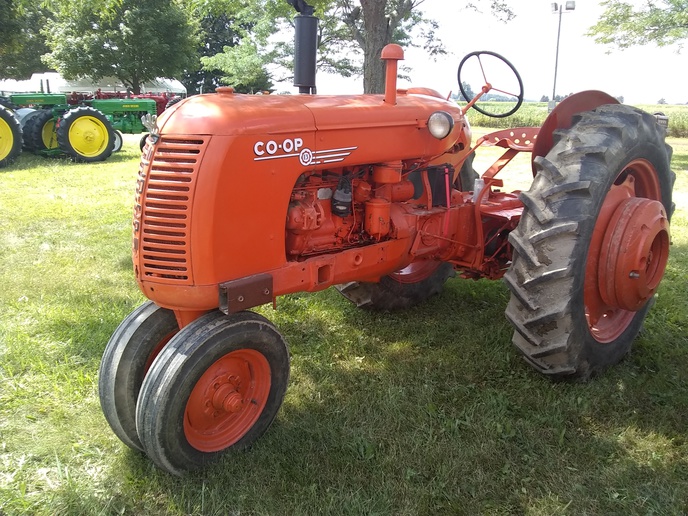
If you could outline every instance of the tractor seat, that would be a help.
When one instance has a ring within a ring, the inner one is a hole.
[[[516,128],[502,130],[490,133],[479,138],[476,144],[476,148],[482,145],[493,146],[498,146],[504,148],[510,148],[522,152],[532,152],[533,147],[539,131],[540,127],[520,127]]]

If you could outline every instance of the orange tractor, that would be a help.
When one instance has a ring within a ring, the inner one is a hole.
[[[151,300],[132,312],[113,333],[102,359],[99,381],[100,399],[108,423],[124,443],[147,454],[157,466],[176,475],[197,468],[227,449],[243,449],[265,432],[279,411],[290,375],[287,342],[268,319],[249,310],[286,294],[335,288],[360,307],[382,311],[410,307],[439,292],[455,271],[465,278],[503,278],[512,294],[505,314],[514,327],[513,343],[535,369],[551,377],[586,378],[623,359],[638,333],[666,267],[674,175],[670,169],[671,148],[664,143],[664,131],[652,115],[622,104],[602,92],[582,92],[559,104],[541,128],[517,128],[482,137],[473,147],[466,112],[493,88],[487,80],[478,95],[463,108],[427,88],[396,89],[397,62],[404,57],[399,45],[388,45],[381,54],[387,65],[385,94],[346,96],[238,95],[228,86],[215,93],[191,97],[166,110],[152,128],[140,162],[133,222],[133,264],[140,290]],[[533,183],[529,191],[505,193],[498,172],[520,152],[532,152]],[[504,148],[503,155],[475,182],[465,162],[481,144]],[[479,52],[467,56],[479,62],[491,53]],[[516,108],[524,97],[520,80]]]

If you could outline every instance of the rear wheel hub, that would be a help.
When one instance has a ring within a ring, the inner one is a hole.
[[[668,259],[669,247],[668,221],[662,204],[658,201],[640,198],[631,198],[622,202],[615,210],[604,237],[598,269],[598,278],[601,297],[608,305],[631,311],[638,311],[655,292],[663,276]]]
[[[599,343],[612,342],[621,335],[635,315],[653,296],[663,276],[668,259],[670,239],[669,234],[669,223],[665,209],[660,201],[661,195],[656,173],[648,161],[640,159],[630,163],[618,177],[606,196],[597,219],[590,245],[585,278],[585,298],[586,316],[591,333]]]

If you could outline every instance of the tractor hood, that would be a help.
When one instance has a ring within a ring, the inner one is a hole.
[[[230,152],[234,161],[239,157],[256,157],[254,165],[273,167],[267,162],[298,155],[301,165],[307,168],[312,166],[323,167],[336,163],[349,165],[404,160],[418,160],[428,162],[455,150],[456,142],[470,143],[470,133],[460,108],[429,89],[399,90],[391,103],[382,95],[322,96],[316,95],[247,95],[234,93],[232,88],[218,88],[218,93],[190,97],[165,111],[158,122],[161,137],[211,136],[214,152]],[[430,114],[443,110],[453,121],[453,128],[445,138],[437,139],[430,132],[427,125]],[[216,145],[223,146],[221,151]]]
[[[299,95],[248,95],[234,93],[231,88],[218,88],[218,93],[193,96],[168,109],[160,117],[158,124],[162,135],[193,135],[232,136],[325,130],[348,130],[401,127],[414,127],[418,129],[425,127],[429,116],[436,111],[447,111],[460,129],[464,117],[457,105],[447,101],[431,90],[416,90],[422,94],[399,90],[396,105],[386,104],[382,95],[321,96]]]

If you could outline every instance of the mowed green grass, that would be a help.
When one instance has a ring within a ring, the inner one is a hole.
[[[0,175],[0,514],[161,514],[184,515],[269,514],[688,514],[688,140],[672,139],[676,178],[671,260],[656,302],[628,360],[587,384],[554,383],[534,372],[510,345],[511,330],[502,313],[510,296],[502,282],[450,280],[443,293],[421,306],[401,313],[383,314],[360,311],[334,291],[286,296],[259,311],[275,322],[290,344],[293,370],[285,402],[274,424],[249,452],[233,453],[209,469],[178,479],[158,470],[143,456],[120,444],[101,414],[97,391],[97,369],[106,342],[120,321],[144,300],[134,283],[130,255],[130,222],[138,155],[137,139],[127,139],[123,151],[100,165],[82,165],[24,155]],[[515,184],[528,183],[527,163],[522,163]],[[490,157],[477,159],[478,169],[490,163]]]

